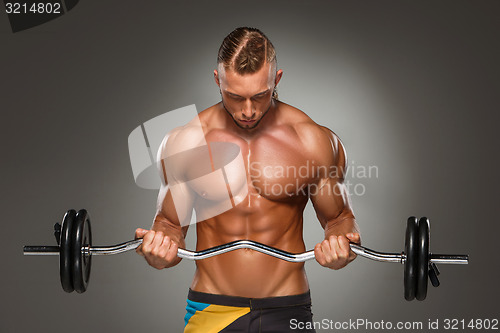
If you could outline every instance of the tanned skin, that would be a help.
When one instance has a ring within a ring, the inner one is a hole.
[[[229,142],[238,145],[242,152],[247,180],[248,194],[241,202],[230,210],[196,224],[197,232],[197,251],[238,240],[252,240],[293,253],[300,253],[306,251],[303,239],[303,212],[310,197],[319,221],[325,231],[325,238],[314,247],[316,260],[321,266],[339,270],[355,259],[356,255],[350,250],[349,243],[360,243],[360,237],[343,179],[346,163],[345,151],[338,137],[327,128],[316,124],[302,111],[272,98],[272,93],[282,76],[282,70],[276,71],[274,65],[266,63],[257,73],[241,75],[220,65],[214,72],[215,80],[221,91],[222,101],[200,113],[199,117],[207,143],[214,142]],[[248,249],[240,249],[196,262],[196,272],[191,286],[193,290],[208,293],[257,298],[300,294],[309,290],[303,263],[291,263]],[[151,230],[136,229],[136,238],[143,238],[143,243],[137,250],[151,266],[160,269],[174,266],[182,260],[176,256],[178,247],[185,248],[185,238],[188,227],[181,227],[169,188],[164,184],[159,193],[157,213]],[[281,167],[298,168],[310,166],[305,176],[276,175],[271,171]],[[170,137],[161,150],[180,142],[183,135],[182,131]],[[324,170],[338,170],[328,173]],[[187,197],[186,202],[194,199]]]

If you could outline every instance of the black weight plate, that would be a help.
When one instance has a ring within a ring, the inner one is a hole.
[[[430,229],[429,220],[425,217],[421,217],[418,223],[418,240],[417,249],[418,255],[417,274],[417,278],[416,299],[420,301],[424,300],[426,297],[428,284],[429,272],[429,251],[430,233]]]
[[[89,282],[91,270],[91,256],[89,252],[88,254],[84,254],[82,255],[82,259],[84,267],[83,272],[84,272],[84,276],[85,290],[86,290]],[[90,218],[88,213],[87,211],[85,220],[84,232],[83,245],[90,248],[92,245],[92,240],[91,229]]]
[[[72,250],[73,230],[76,214],[76,210],[68,210],[63,218],[62,223],[60,238],[60,278],[62,287],[65,292],[70,293],[74,291],[73,281],[72,274]]]
[[[89,216],[86,210],[82,209],[77,213],[75,222],[74,233],[74,240],[72,256],[73,256],[73,283],[75,290],[79,293],[85,292],[87,288],[90,276],[91,260],[91,256],[82,252],[82,247],[89,247],[92,245],[90,224]]]
[[[405,244],[405,250],[406,258],[404,270],[404,295],[406,300],[410,301],[414,299],[416,294],[417,261],[417,248],[418,226],[418,222],[416,217],[409,217],[407,221],[406,237]]]

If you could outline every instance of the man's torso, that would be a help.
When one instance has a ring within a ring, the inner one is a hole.
[[[252,240],[293,253],[303,252],[305,248],[302,236],[303,221],[302,214],[308,199],[308,185],[317,183],[323,169],[319,166],[328,164],[328,153],[331,149],[329,140],[324,128],[320,127],[299,110],[279,102],[271,114],[265,115],[268,124],[260,128],[258,133],[247,135],[241,131],[232,129],[220,103],[200,113],[199,116],[207,143],[224,142],[236,145],[240,148],[246,182],[241,182],[236,178],[243,176],[243,170],[229,170],[225,176],[228,184],[237,184],[231,188],[232,200],[239,203],[225,212],[197,223],[197,251],[234,241],[244,239]],[[265,297],[301,294],[309,289],[303,263],[291,263],[248,249],[241,249],[196,262],[197,269],[191,288],[200,292],[258,298]],[[197,191],[199,196],[208,200],[229,189],[220,186]],[[244,193],[241,198],[236,198],[240,193]],[[320,151],[326,152],[324,157]]]

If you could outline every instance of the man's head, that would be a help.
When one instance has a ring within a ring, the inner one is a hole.
[[[215,81],[220,88],[223,104],[226,110],[239,127],[247,129],[254,128],[270,108],[273,102],[273,98],[277,99],[276,87],[282,76],[282,70],[277,71],[277,65],[275,49],[270,41],[259,29],[243,27],[234,30],[224,39],[218,53],[217,68],[214,72]]]

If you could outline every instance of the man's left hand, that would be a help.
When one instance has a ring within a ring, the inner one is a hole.
[[[320,243],[317,244],[314,249],[315,257],[319,264],[325,267],[336,270],[340,269],[344,267],[356,258],[356,254],[351,251],[349,244],[352,243],[360,244],[360,237],[359,233],[347,233],[349,234],[336,236],[332,235]]]

